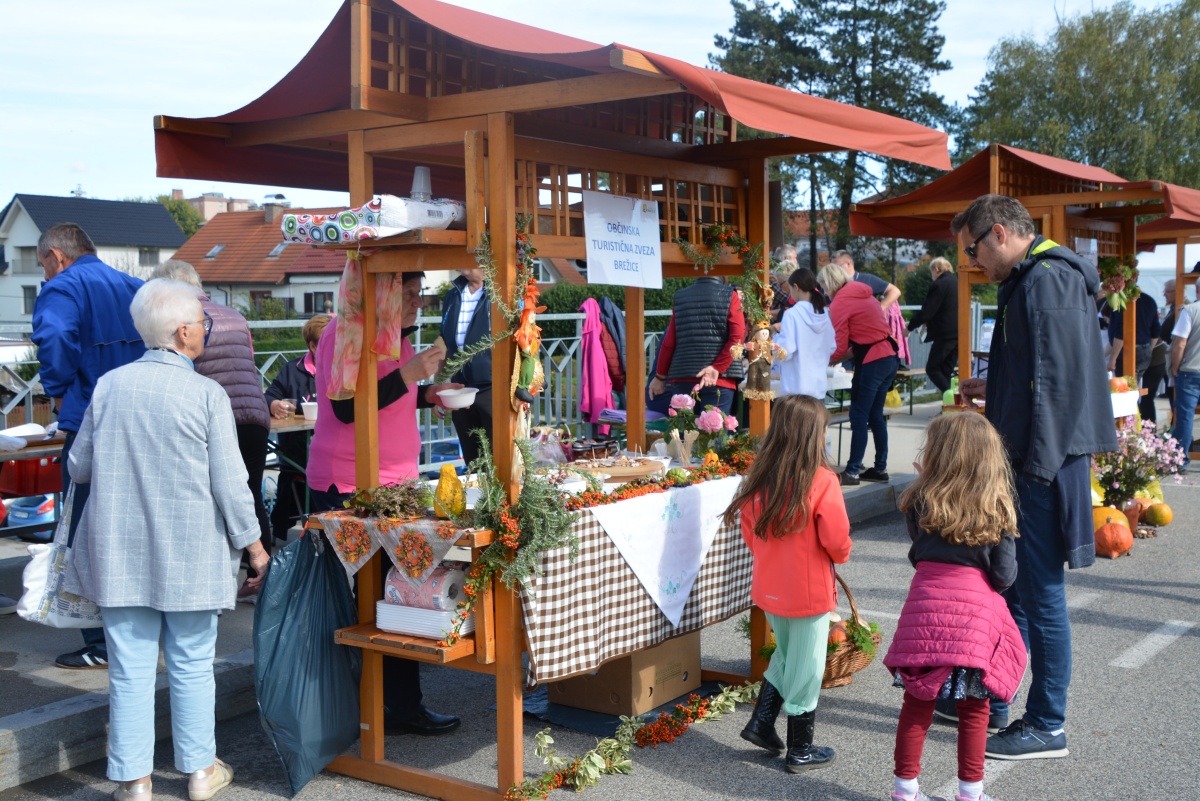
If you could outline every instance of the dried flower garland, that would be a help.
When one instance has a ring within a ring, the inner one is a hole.
[[[423,534],[409,528],[400,534],[399,545],[395,550],[398,563],[411,578],[419,578],[432,564],[433,553]]]
[[[341,521],[335,536],[336,545],[347,561],[352,564],[356,564],[371,551],[372,542],[364,524],[359,520],[352,518],[348,518]]]
[[[612,737],[601,740],[594,748],[577,758],[567,759],[558,756],[547,728],[537,734],[535,752],[550,769],[537,778],[512,785],[504,795],[505,801],[529,801],[547,798],[551,790],[565,786],[572,786],[577,792],[597,784],[602,775],[630,773],[634,765],[628,755],[634,746],[645,747],[671,742],[686,731],[690,725],[718,719],[735,709],[737,703],[751,703],[757,698],[761,684],[754,683],[736,687],[725,686],[717,696],[702,698],[693,693],[687,704],[678,704],[671,713],[663,713],[654,721],[647,723],[640,718],[623,716],[617,730]]]

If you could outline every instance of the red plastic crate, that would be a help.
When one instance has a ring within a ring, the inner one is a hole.
[[[4,462],[0,472],[0,494],[17,497],[21,497],[62,492],[61,460],[57,457],[47,458],[10,461]]]

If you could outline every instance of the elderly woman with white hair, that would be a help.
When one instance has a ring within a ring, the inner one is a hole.
[[[102,609],[110,661],[108,777],[118,782],[116,801],[150,801],[155,735],[154,696],[160,641],[167,665],[176,769],[188,775],[191,801],[207,800],[232,781],[232,769],[215,755],[215,681],[213,671],[219,609],[233,609],[242,548],[261,582],[270,559],[259,541],[260,531],[239,450],[229,398],[217,383],[193,372],[211,326],[192,287],[176,281],[153,280],[135,294],[129,311],[149,351],[137,361],[100,377],[68,461],[73,481],[92,487],[76,538],[73,565],[66,588],[96,602]]]
[[[835,335],[836,351],[829,361],[836,364],[852,354],[854,367],[849,414],[851,429],[850,453],[840,478],[843,486],[857,486],[861,480],[887,483],[888,435],[884,403],[899,366],[897,341],[892,337],[882,306],[876,300],[867,284],[853,280],[837,263],[831,263],[822,268],[817,277],[818,283],[830,298],[829,312]],[[863,469],[869,429],[876,449],[872,468]]]

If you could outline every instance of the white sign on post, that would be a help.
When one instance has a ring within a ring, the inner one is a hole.
[[[1094,238],[1075,237],[1075,250],[1077,254],[1094,266],[1098,266],[1098,240]]]
[[[582,191],[588,280],[591,284],[605,284],[654,289],[662,289],[662,260],[657,202],[619,196],[600,192]]]

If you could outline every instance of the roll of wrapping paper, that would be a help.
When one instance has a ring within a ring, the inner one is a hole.
[[[389,603],[402,606],[436,610],[453,610],[462,599],[465,576],[461,569],[439,566],[433,570],[428,579],[418,588],[413,587],[409,580],[394,567],[389,570],[384,589],[384,599]]]

